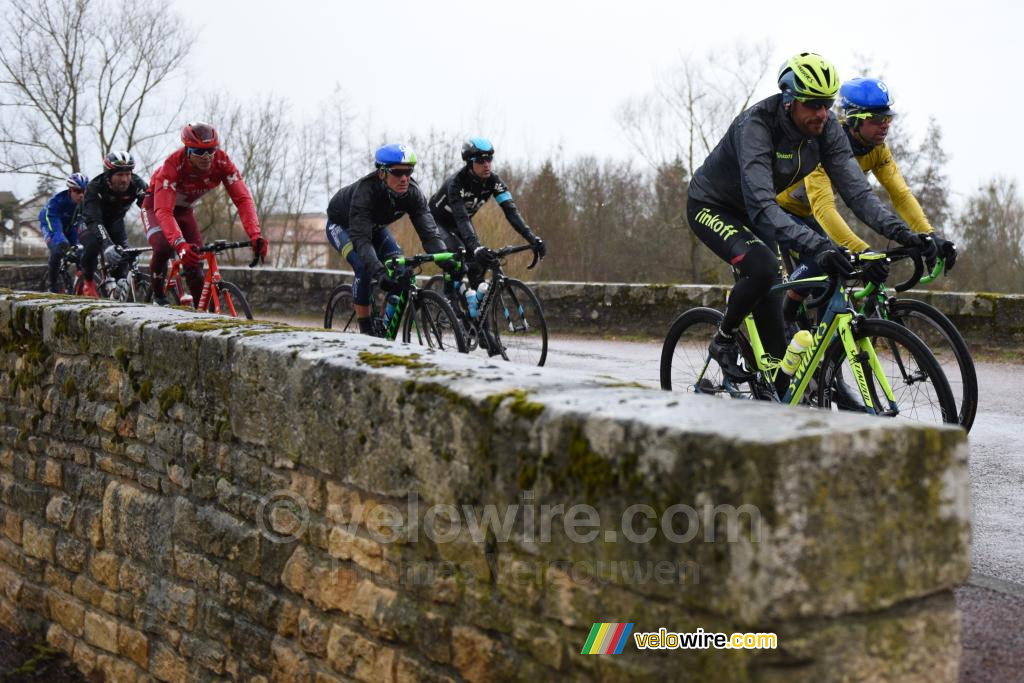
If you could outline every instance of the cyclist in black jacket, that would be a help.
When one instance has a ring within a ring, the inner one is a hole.
[[[83,295],[98,296],[94,279],[98,256],[101,250],[111,275],[116,278],[125,277],[128,264],[123,261],[122,248],[127,246],[127,236],[123,218],[133,202],[140,207],[148,184],[133,171],[136,162],[128,151],[111,151],[104,158],[105,171],[88,183],[83,203],[82,213],[85,229],[80,238],[83,249]]]
[[[475,290],[483,279],[484,268],[494,257],[492,250],[482,247],[471,219],[487,201],[493,196],[512,226],[534,249],[541,259],[546,255],[546,245],[527,225],[518,210],[508,188],[491,168],[494,152],[493,144],[487,138],[475,137],[464,141],[461,154],[465,166],[447,179],[429,201],[430,210],[450,251],[454,251],[463,248],[474,257],[467,265],[470,286]],[[461,277],[461,273],[455,273],[456,283]]]
[[[438,253],[446,251],[445,243],[428,209],[426,200],[418,185],[411,177],[417,159],[415,153],[405,145],[389,144],[378,149],[375,154],[376,171],[341,189],[331,198],[327,211],[326,233],[329,242],[352,265],[355,275],[353,286],[353,301],[361,333],[372,334],[370,301],[372,281],[378,279],[380,288],[389,292],[399,292],[402,285],[387,278],[381,260],[403,253],[386,227],[407,213],[427,253]]]
[[[778,359],[785,354],[781,293],[765,296],[771,286],[782,279],[777,243],[781,238],[799,252],[813,256],[826,272],[849,274],[853,266],[844,251],[785,212],[776,201],[776,194],[813,171],[819,162],[853,212],[873,229],[904,245],[926,246],[929,242],[913,232],[878,200],[854,158],[847,138],[831,109],[840,83],[834,66],[818,54],[802,53],[789,59],[779,72],[778,84],[782,92],[753,105],[734,120],[723,138],[692,177],[688,191],[687,213],[691,228],[703,243],[739,272],[721,325],[708,350],[729,377],[742,381],[750,377],[738,364],[739,349],[734,336],[745,315],[753,312],[766,351]],[[789,378],[779,372],[780,384]]]

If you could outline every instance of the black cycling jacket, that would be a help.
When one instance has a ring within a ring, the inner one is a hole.
[[[353,246],[369,274],[375,274],[384,267],[377,256],[372,242],[373,234],[408,214],[425,250],[429,253],[446,252],[446,246],[430,213],[424,196],[415,180],[411,180],[408,191],[402,197],[389,190],[384,181],[380,179],[375,171],[340,190],[331,198],[327,211],[328,220],[332,223],[344,227],[352,241]]]
[[[833,113],[829,112],[823,133],[815,138],[805,138],[798,130],[783,105],[783,97],[781,93],[759,102],[743,112],[734,120],[723,138],[693,176],[689,186],[690,199],[727,208],[748,219],[747,225],[762,239],[772,244],[784,239],[800,252],[813,254],[830,246],[830,242],[797,221],[783,210],[775,200],[778,193],[812,172],[820,163],[844,200],[858,218],[887,237],[898,241],[910,232],[906,224],[884,206],[874,193],[853,155],[848,138]]]
[[[430,211],[438,225],[458,236],[471,252],[481,245],[471,220],[492,195],[501,208],[510,224],[523,238],[532,243],[537,238],[524,221],[513,200],[510,191],[497,174],[492,173],[488,178],[482,179],[475,175],[467,165],[447,179],[442,186],[429,200]]]
[[[117,193],[109,186],[109,179],[113,172],[107,171],[92,179],[88,184],[82,204],[82,216],[87,230],[97,236],[102,242],[110,239],[103,226],[108,226],[124,217],[132,203],[141,206],[147,187],[146,182],[133,172],[129,188],[124,193]]]

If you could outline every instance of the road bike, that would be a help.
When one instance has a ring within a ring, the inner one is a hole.
[[[542,306],[536,294],[523,281],[505,276],[502,266],[509,255],[529,250],[534,251],[534,257],[527,269],[534,269],[540,257],[531,245],[514,245],[495,250],[495,259],[486,266],[487,273],[481,286],[486,285],[486,291],[482,299],[478,297],[472,310],[466,297],[473,296],[465,279],[454,281],[449,273],[432,276],[425,287],[446,294],[467,334],[467,342],[470,353],[478,348],[487,352],[489,356],[500,356],[503,360],[529,365],[544,366],[548,348],[548,332]]]
[[[76,279],[80,274],[80,266],[83,250],[82,245],[76,244],[61,253],[58,266],[56,284],[57,282],[57,294],[71,294],[76,293],[75,289]],[[38,286],[40,292],[50,292],[48,266]]]
[[[738,339],[741,356],[740,362],[749,379],[742,381],[731,380],[708,354],[708,346],[724,315],[718,310],[700,307],[686,311],[672,323],[662,348],[660,375],[662,388],[718,397],[768,400],[793,405],[804,403],[826,409],[837,409],[837,381],[853,376],[864,413],[936,423],[958,423],[958,416],[951,389],[940,365],[923,341],[907,328],[888,320],[867,317],[852,309],[850,288],[840,277],[820,276],[779,283],[771,291],[797,288],[824,293],[806,300],[805,305],[825,307],[809,347],[804,351],[783,395],[779,395],[774,384],[783,361],[766,353],[752,315],[747,316]],[[867,264],[867,259],[855,255],[854,265]],[[862,272],[854,271],[850,279],[864,276]]]
[[[206,263],[204,283],[196,310],[237,317],[253,318],[251,308],[242,291],[237,285],[222,279],[218,266],[216,254],[229,250],[252,247],[249,241],[228,242],[224,240],[218,240],[198,248]],[[193,306],[192,296],[182,273],[183,266],[180,259],[175,258],[171,262],[165,290],[170,301],[175,304]],[[255,267],[260,260],[257,255],[248,266]]]
[[[442,263],[456,260],[459,255],[449,252],[410,256],[397,256],[385,259],[383,263],[389,279],[402,284],[402,289],[393,295],[377,290],[371,299],[371,322],[374,336],[395,340],[401,328],[402,341],[441,350],[452,349],[462,352],[468,352],[465,333],[447,299],[436,292],[418,287],[416,276],[422,265],[429,262]],[[350,333],[359,333],[358,318],[355,311],[352,285],[346,283],[335,287],[329,295],[324,318],[324,327]]]

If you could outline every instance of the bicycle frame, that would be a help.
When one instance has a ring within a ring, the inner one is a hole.
[[[490,321],[491,309],[491,301],[501,290],[507,277],[502,268],[502,259],[509,255],[533,249],[530,245],[519,245],[502,248],[496,252],[498,259],[486,268],[492,274],[489,288],[484,298],[478,305],[479,315],[475,318],[466,318],[472,327],[479,332],[487,329],[486,323]],[[445,271],[444,276],[445,282],[450,281],[451,276]],[[533,262],[527,269],[532,269],[537,261],[536,253]],[[453,308],[461,304],[457,301],[452,301]],[[457,294],[459,288],[456,282],[455,290]],[[519,314],[522,315],[523,311],[520,306]],[[456,255],[456,260],[462,260]],[[524,325],[529,323],[524,320]],[[504,313],[508,316],[508,310]]]
[[[392,341],[397,339],[400,323],[408,305],[418,289],[416,282],[416,269],[425,262],[442,263],[459,259],[458,254],[450,252],[440,252],[435,254],[410,257],[400,256],[387,259],[384,264],[389,278],[393,278],[404,270],[407,275],[406,286],[397,294],[398,300],[385,328],[385,338]],[[386,306],[388,296],[385,296],[383,305]],[[384,313],[382,309],[381,313],[382,317]]]
[[[203,287],[197,309],[205,312],[211,301],[211,295],[215,286],[222,281],[215,252],[209,251],[202,254],[207,264]],[[173,259],[167,279],[168,286],[172,284],[178,290],[180,299],[180,293],[185,291],[180,275],[181,263],[179,259]],[[231,297],[226,297],[228,313],[233,317],[238,317]],[[221,310],[219,297],[212,296],[213,313],[220,314]]]
[[[847,357],[856,379],[866,410],[870,414],[877,414],[880,407],[874,406],[863,365],[866,360],[879,383],[892,412],[898,412],[894,394],[871,342],[866,337],[856,341],[853,334],[857,319],[861,317],[852,310],[848,293],[844,287],[836,286],[820,322],[814,332],[812,345],[804,353],[801,363],[792,377],[781,402],[794,406],[800,402],[815,371],[819,366],[832,340],[838,334],[843,344]],[[773,382],[780,370],[781,360],[773,357],[765,351],[752,315],[748,315],[744,320],[758,370]],[[772,287],[772,291],[791,289],[798,286],[814,285],[820,288],[829,281],[827,275],[780,283]]]

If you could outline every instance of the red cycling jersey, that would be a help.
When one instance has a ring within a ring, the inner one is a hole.
[[[188,160],[186,151],[183,147],[170,155],[152,177],[148,191],[152,196],[154,211],[161,230],[170,245],[174,245],[183,235],[174,215],[174,207],[191,207],[203,196],[219,184],[223,183],[239,214],[243,227],[251,239],[260,235],[260,227],[254,203],[247,187],[235,165],[223,150],[217,148],[209,171],[201,173]]]

